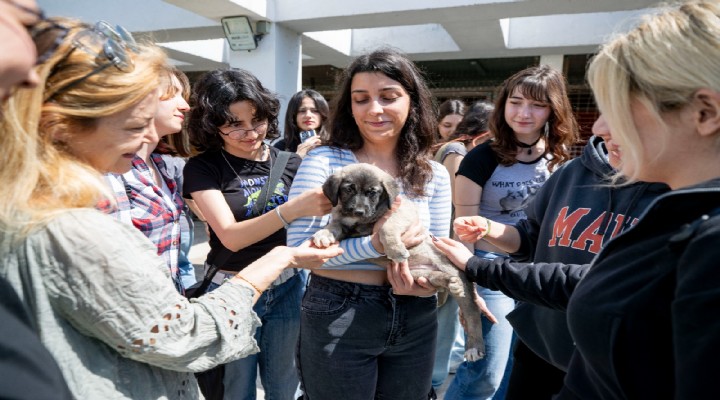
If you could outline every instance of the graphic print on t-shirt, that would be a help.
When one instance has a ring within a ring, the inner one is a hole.
[[[501,214],[511,214],[523,210],[542,185],[544,178],[542,182],[534,182],[530,181],[530,183],[522,185],[516,189],[508,189],[506,195],[498,200],[502,210]],[[513,184],[513,182],[506,182],[506,184]]]
[[[264,213],[284,203],[287,199],[285,184],[281,181],[279,181],[273,193],[269,196],[264,208],[261,208],[263,214]],[[262,185],[254,187],[255,191],[247,195],[247,201],[244,206],[246,209],[246,217],[250,218],[252,214],[252,210],[259,199],[261,189],[268,177],[264,177]]]

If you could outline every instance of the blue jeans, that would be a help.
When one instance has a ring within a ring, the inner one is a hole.
[[[255,332],[255,338],[260,348],[259,353],[226,364],[224,382],[226,400],[255,400],[257,372],[259,367],[260,377],[266,400],[294,400],[299,381],[295,364],[295,350],[297,343],[300,321],[300,303],[304,287],[304,279],[299,273],[280,285],[267,289],[258,300],[253,309],[262,322],[262,326]],[[212,283],[211,288],[218,287]]]
[[[432,390],[431,381],[437,325],[436,313],[437,303],[436,297],[419,297],[394,295],[390,286],[365,285],[325,278],[312,274],[303,299],[298,357],[298,364],[306,400],[371,400],[376,399],[399,400],[427,400]]]
[[[436,389],[442,385],[447,377],[453,364],[458,364],[462,362],[464,358],[464,332],[459,320],[459,310],[457,302],[452,296],[448,296],[447,301],[443,305],[438,308],[438,327],[436,353],[432,378],[432,385]]]
[[[482,329],[485,342],[486,354],[483,359],[473,362],[465,362],[458,367],[455,377],[447,389],[445,396],[445,400],[467,400],[504,399],[511,368],[511,351],[513,335],[512,328],[505,316],[515,308],[515,301],[499,291],[493,291],[486,288],[478,287],[478,292],[485,301],[488,308],[498,320],[498,324],[493,324],[483,316],[482,321]],[[498,254],[476,250],[475,255],[493,260]]]
[[[180,217],[180,245],[178,259],[178,267],[180,271],[180,276],[184,287],[188,288],[197,282],[194,266],[188,258],[188,256],[194,240],[193,223],[189,215],[190,214],[183,213]]]

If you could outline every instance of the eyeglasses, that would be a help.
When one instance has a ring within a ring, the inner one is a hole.
[[[119,25],[113,26],[105,21],[100,21],[92,28],[81,31],[73,38],[71,51],[79,50],[95,57],[96,68],[84,76],[70,82],[53,92],[48,101],[62,92],[66,91],[94,75],[112,66],[123,72],[131,72],[135,67],[130,53],[137,53],[138,46],[131,33]]]
[[[5,3],[9,4],[26,14],[34,15],[35,21],[25,26],[36,46],[36,52],[37,56],[36,65],[45,62],[57,49],[62,42],[68,31],[68,29],[48,19],[41,9],[34,9],[10,0],[5,0]],[[51,35],[45,35],[54,30],[59,30],[61,34],[52,35],[53,41],[46,40]]]
[[[299,109],[298,110],[298,114],[304,114],[308,112],[315,114],[319,114],[319,111],[315,108],[301,108]]]
[[[267,120],[249,129],[239,128],[234,129],[228,132],[224,132],[220,129],[218,129],[221,134],[235,140],[240,139],[246,136],[253,131],[261,135],[266,132],[267,124]]]

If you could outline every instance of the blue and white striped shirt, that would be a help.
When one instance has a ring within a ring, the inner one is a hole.
[[[446,169],[439,163],[432,161],[433,177],[426,185],[425,196],[411,199],[417,206],[423,225],[436,237],[448,237],[451,217],[451,190],[450,179]],[[326,179],[342,167],[359,162],[351,151],[327,146],[323,146],[312,149],[303,160],[290,189],[289,199],[296,197],[307,190],[322,186]],[[339,243],[344,250],[343,254],[328,261],[322,268],[326,269],[365,270],[385,270],[379,266],[364,260],[384,256],[372,246],[370,236],[355,238],[346,238]],[[287,245],[297,246],[309,238],[317,231],[329,223],[331,214],[320,217],[305,217],[294,220],[287,231]]]

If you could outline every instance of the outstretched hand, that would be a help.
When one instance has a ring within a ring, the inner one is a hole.
[[[311,269],[320,267],[331,258],[343,254],[344,250],[336,243],[332,244],[326,248],[317,248],[309,239],[298,246],[290,248],[292,251],[292,256],[290,264],[290,267],[299,268]]]
[[[463,242],[470,243],[475,243],[487,234],[489,226],[486,218],[481,216],[465,216],[456,218],[453,222],[453,229],[458,238]]]
[[[438,249],[447,256],[454,265],[459,269],[463,271],[465,270],[467,262],[474,254],[463,244],[455,240],[448,238],[435,238],[432,242],[436,247]]]

